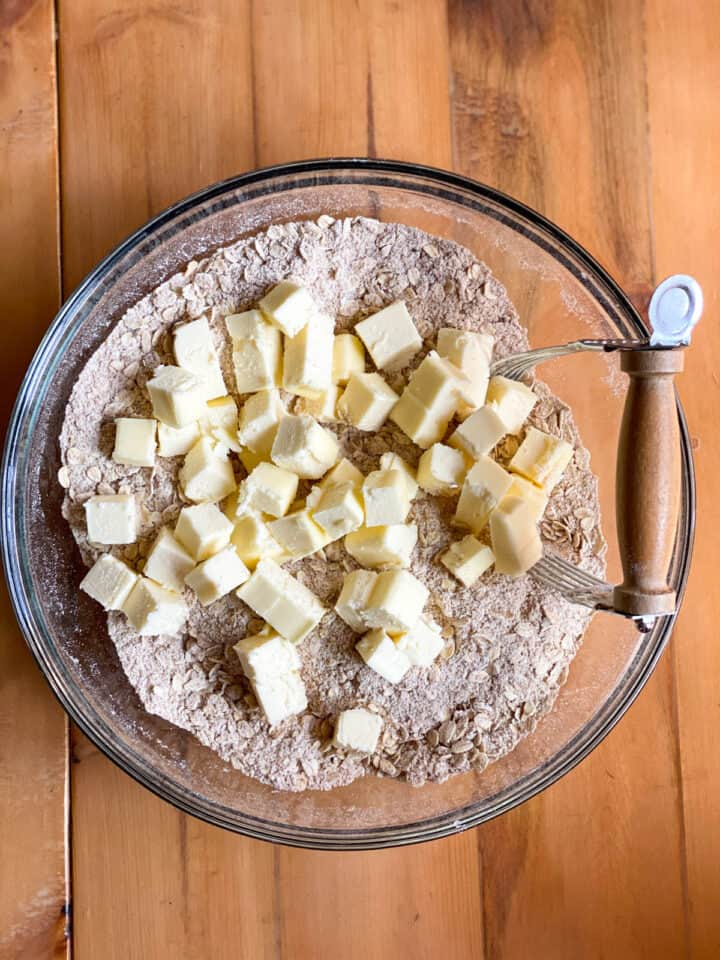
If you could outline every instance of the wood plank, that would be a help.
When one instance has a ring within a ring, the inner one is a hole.
[[[716,320],[720,299],[720,286],[713,240],[720,218],[720,198],[717,187],[720,128],[717,93],[720,88],[720,61],[717,55],[717,39],[720,34],[720,11],[715,3],[696,4],[689,11],[676,0],[652,0],[646,6],[650,141],[652,154],[652,197],[654,210],[656,271],[659,278],[677,272],[689,272],[698,278],[705,293],[705,314],[686,356],[686,370],[679,386],[695,449],[700,514],[689,588],[670,650],[675,666],[680,766],[682,777],[689,929],[688,955],[700,959],[720,956],[720,886],[717,880],[720,845],[717,792],[720,781],[720,758],[714,733],[720,722],[720,702],[716,693],[720,662],[716,624],[720,615],[720,596],[717,590],[717,549],[715,532],[720,524],[720,507],[713,493],[720,468],[720,450],[715,438],[720,386],[716,369],[720,338]]]
[[[0,231],[0,299],[3,305],[3,324],[11,347],[0,352],[0,421],[2,434],[26,366],[59,304],[57,208],[54,18],[52,0],[33,3],[20,2],[0,5]],[[0,875],[0,957],[67,957],[66,906],[68,899],[65,866],[66,817],[65,792],[67,750],[65,717],[51,694],[22,639],[4,588],[0,589],[0,819],[4,841]]]
[[[588,246],[641,302],[654,281],[645,90],[643,20],[640,5],[625,5],[622,17],[611,3],[569,2],[529,6],[520,0],[490,5],[450,0],[450,20],[455,166],[536,206]],[[666,657],[637,703],[609,739],[575,771],[539,798],[476,832],[482,865],[486,957],[682,956],[688,934],[684,906],[681,802],[674,711],[672,661]]]

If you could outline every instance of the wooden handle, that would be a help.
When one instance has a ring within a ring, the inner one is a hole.
[[[682,350],[627,352],[621,353],[621,369],[630,376],[619,441],[616,496],[618,538],[624,577],[623,583],[614,589],[614,604],[618,610],[631,615],[656,615],[674,612],[676,598],[667,581],[679,514],[681,482],[680,440],[674,383],[674,376],[683,370],[684,358]]]

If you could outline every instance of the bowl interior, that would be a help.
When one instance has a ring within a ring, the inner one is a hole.
[[[38,352],[23,387],[8,437],[4,483],[4,548],[13,600],[26,637],[61,701],[88,735],[133,776],[182,808],[218,824],[256,836],[313,846],[375,846],[433,838],[476,824],[528,798],[567,770],[597,743],[626,708],[650,672],[670,632],[672,617],[658,622],[650,634],[641,635],[630,622],[603,613],[594,618],[553,711],[515,751],[480,774],[457,775],[444,784],[414,788],[399,782],[370,777],[333,792],[281,793],[244,777],[176,727],[145,712],[123,673],[99,612],[77,592],[83,567],[60,508],[58,437],[66,401],[81,367],[128,306],[194,258],[276,222],[330,216],[363,215],[408,224],[464,244],[487,263],[507,289],[535,346],[583,337],[632,336],[642,332],[640,321],[615,285],[579,248],[536,215],[491,191],[448,174],[380,162],[318,162],[251,174],[209,189],[160,216],[110,255],[69,299]],[[620,579],[614,515],[615,455],[625,387],[614,358],[583,354],[543,367],[539,374],[572,409],[599,480],[610,580]],[[670,578],[681,589],[692,535],[692,467],[684,431],[683,511]]]

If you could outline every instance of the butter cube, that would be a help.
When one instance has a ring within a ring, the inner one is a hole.
[[[490,531],[496,571],[516,578],[528,571],[542,556],[542,545],[539,533],[529,505],[519,498],[506,496],[493,511],[490,517]]]
[[[272,446],[280,420],[287,414],[279,393],[276,389],[269,389],[250,396],[243,406],[240,414],[238,430],[238,438],[240,443],[255,453],[264,457],[269,457]]]
[[[184,507],[180,512],[174,532],[175,539],[184,547],[195,561],[199,562],[218,552],[230,542],[230,537],[233,531],[233,525],[214,503],[205,503],[194,506]]]
[[[227,448],[203,435],[187,454],[178,476],[184,495],[190,500],[196,502],[216,502],[227,496],[237,488],[232,465],[228,458]]]
[[[355,331],[362,341],[370,354],[377,369],[398,370],[405,366],[422,347],[422,341],[403,301],[398,301],[370,316],[355,325]]]
[[[317,503],[312,508],[312,515],[315,521],[325,532],[329,540],[336,540],[359,528],[364,523],[364,512],[357,489],[350,481],[342,484],[335,484],[322,491]]]
[[[239,453],[239,458],[247,473],[251,473],[257,465],[264,461],[265,457],[252,451],[248,448],[243,447]]]
[[[556,485],[573,456],[573,446],[564,440],[548,434],[530,426],[523,441],[508,466],[512,472],[519,474],[542,488],[548,495]]]
[[[267,719],[270,726],[275,726],[289,717],[302,712],[307,708],[307,698],[305,688],[299,672],[291,672],[252,682],[253,689],[257,700]]]
[[[341,712],[337,718],[333,743],[338,748],[360,753],[371,754],[375,752],[383,724],[382,717],[363,708],[354,708]]]
[[[340,394],[340,388],[335,384],[331,384],[329,388],[315,397],[301,397],[296,404],[296,412],[307,414],[320,421],[335,421],[338,419],[336,410],[338,401]]]
[[[250,570],[254,570],[261,559],[272,559],[279,563],[282,559],[286,558],[285,549],[272,537],[267,524],[257,512],[249,512],[239,518],[230,538],[231,542],[240,558]]]
[[[459,490],[464,480],[467,470],[467,466],[463,454],[459,451],[443,444],[436,443],[421,455],[418,467],[417,476],[419,485],[427,492],[438,495],[450,495]]]
[[[449,548],[440,558],[441,563],[451,572],[467,587],[472,586],[482,574],[491,567],[494,562],[494,555],[490,547],[483,544],[472,535],[468,535],[461,540],[450,544]]]
[[[270,463],[260,462],[242,483],[238,499],[238,516],[247,509],[265,513],[277,519],[286,514],[297,493],[298,481],[297,474]]]
[[[334,337],[333,350],[332,379],[334,383],[343,385],[347,383],[353,373],[365,373],[365,351],[361,340],[353,334],[339,334]]]
[[[378,575],[364,614],[364,618],[370,628],[381,627],[389,633],[406,632],[413,628],[419,619],[429,594],[427,587],[406,569],[384,571]]]
[[[174,351],[178,366],[191,372],[201,378],[205,385],[205,396],[207,400],[225,396],[227,392],[220,365],[207,318],[202,317],[175,328],[173,332]]]
[[[318,397],[328,390],[332,384],[333,337],[333,323],[326,317],[318,314],[310,318],[301,331],[292,337],[286,337],[283,361],[283,386],[286,391],[303,397]]]
[[[422,616],[410,631],[401,633],[393,638],[397,648],[403,652],[413,666],[429,667],[441,652],[444,646],[444,642],[438,625],[433,621]]]
[[[168,425],[176,428],[185,426],[199,419],[205,411],[206,401],[206,384],[201,378],[194,374],[175,366],[160,366],[154,372],[153,378],[146,383],[155,418]]]
[[[85,502],[85,508],[88,538],[92,543],[109,544],[130,544],[136,540],[138,527],[138,512],[135,497],[128,495],[95,495]]]
[[[186,454],[200,437],[200,424],[196,421],[179,428],[171,427],[161,422],[157,423],[158,447],[158,454],[163,457],[173,457]]]
[[[455,516],[455,521],[458,525],[467,527],[474,533],[480,532],[486,524],[491,513],[509,490],[512,480],[511,475],[495,462],[487,457],[481,457],[467,474],[459,499]]]
[[[430,351],[413,373],[405,389],[428,408],[432,410],[435,417],[449,422],[457,410],[460,400],[469,389],[468,382],[462,372],[449,361],[441,356],[435,351]]]
[[[417,527],[413,524],[396,524],[398,525],[362,528],[347,535],[344,541],[345,549],[362,566],[377,568],[386,566],[395,567],[409,567],[412,552],[417,542]]]
[[[315,479],[320,478],[334,465],[338,458],[339,448],[338,441],[332,433],[318,424],[311,416],[303,415],[290,415],[281,420],[272,446],[271,457],[275,464],[294,473],[300,478]]]
[[[412,500],[417,496],[419,486],[416,477],[416,473],[402,457],[395,453],[388,451],[381,455],[379,463],[382,470],[398,470],[402,473],[407,485],[409,498]]]
[[[507,433],[515,434],[519,432],[536,403],[538,398],[531,389],[521,382],[498,376],[490,377],[487,394],[486,402],[492,406],[505,425]]]
[[[252,682],[299,671],[301,667],[301,660],[296,646],[282,637],[267,625],[259,634],[248,636],[239,641],[234,647],[246,676]]]
[[[384,630],[380,629],[372,629],[356,645],[356,649],[368,667],[369,667],[390,683],[396,684],[401,681],[411,666],[410,661],[404,652],[400,650]]]
[[[511,496],[518,497],[527,503],[530,508],[534,521],[539,522],[543,515],[547,506],[548,500],[548,496],[542,489],[523,477],[516,474],[512,474],[512,482],[507,492],[507,496]]]
[[[250,572],[240,558],[232,545],[227,547],[202,562],[185,576],[185,582],[195,593],[202,606],[207,606],[237,588],[250,577]]]
[[[460,426],[453,432],[448,441],[451,446],[463,451],[471,458],[477,460],[481,457],[488,454],[499,441],[507,432],[504,422],[498,414],[496,408],[486,404],[470,414]]]
[[[425,449],[442,440],[447,430],[452,414],[446,414],[438,415],[433,409],[428,407],[406,388],[390,415],[391,420],[399,426],[408,437],[421,448]]]
[[[325,608],[315,595],[296,579],[271,560],[262,559],[258,564],[250,579],[237,591],[236,595],[286,639],[294,643],[300,643],[320,621],[326,612]]]
[[[366,620],[365,614],[369,600],[376,583],[378,574],[360,568],[345,575],[342,588],[334,609],[342,620],[355,632],[362,633],[366,631],[369,625]]]
[[[124,563],[110,554],[102,554],[87,573],[80,584],[80,588],[92,598],[102,605],[105,610],[121,610],[124,603],[138,579],[137,574]]]
[[[188,613],[188,608],[181,595],[168,590],[149,579],[141,576],[136,583],[123,605],[123,611],[131,624],[140,636],[176,635],[184,626]]]
[[[380,470],[372,472],[365,478],[362,489],[365,509],[365,523],[367,527],[386,526],[404,523],[410,508],[410,500],[406,478],[400,470]]]
[[[157,421],[153,419],[127,418],[119,418],[115,420],[116,429],[115,436],[115,443],[112,458],[115,462],[125,465],[144,467],[153,467],[155,462],[156,440],[156,431]]]
[[[238,426],[238,411],[236,401],[229,395],[209,401],[206,406],[206,410],[199,423],[202,432],[213,440],[238,453],[241,449],[237,436]]]
[[[252,310],[226,317],[226,326],[233,342],[233,361],[237,391],[242,394],[278,387],[281,383],[282,361],[282,333],[264,318],[259,310]]]
[[[143,572],[145,576],[158,583],[162,586],[177,593],[183,593],[185,576],[195,567],[195,560],[166,527],[161,529],[152,546],[147,556]]]
[[[303,287],[291,281],[285,280],[273,287],[260,301],[259,306],[263,313],[288,337],[295,337],[311,319],[317,315],[318,309],[310,293]]]
[[[494,339],[491,335],[452,328],[440,328],[437,337],[437,352],[449,360],[464,373],[470,382],[470,399],[462,405],[458,412],[463,417],[484,404],[486,397],[489,379],[489,373],[494,343]]]
[[[326,546],[330,541],[324,530],[316,523],[308,510],[301,510],[268,523],[268,528],[272,536],[293,559],[299,559],[314,553]]]
[[[375,431],[380,429],[400,398],[385,382],[378,373],[352,373],[346,388],[337,404],[337,411],[339,416],[360,430]]]
[[[322,479],[318,485],[321,489],[326,489],[331,486],[347,482],[352,483],[355,487],[361,486],[364,479],[363,473],[346,458],[342,458]]]

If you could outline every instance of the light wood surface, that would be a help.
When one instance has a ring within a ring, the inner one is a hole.
[[[447,166],[499,187],[540,209],[584,243],[643,306],[655,281],[672,272],[690,272],[704,287],[707,314],[688,353],[680,388],[695,444],[700,516],[692,582],[670,648],[640,698],[616,730],[581,766],[541,796],[493,823],[449,840],[405,850],[349,855],[292,851],[231,836],[177,813],[120,773],[75,731],[67,749],[64,720],[21,642],[6,600],[0,612],[0,791],[3,863],[0,867],[0,957],[44,958],[72,951],[75,958],[252,958],[393,960],[404,957],[480,960],[539,958],[713,958],[720,955],[720,753],[716,745],[720,716],[716,529],[720,529],[720,502],[715,493],[720,454],[715,438],[719,387],[717,232],[720,216],[717,176],[720,151],[720,13],[710,0],[690,5],[674,0],[620,4],[583,0],[549,3],[412,0],[183,0],[35,0],[0,0],[0,293],[13,348],[2,350],[2,417],[6,417],[23,370],[58,302],[60,248],[64,296],[112,245],[165,205],[210,182],[254,166],[304,157],[369,153]],[[72,849],[65,847],[65,786],[71,790]],[[72,882],[73,938],[65,939],[66,884]]]

